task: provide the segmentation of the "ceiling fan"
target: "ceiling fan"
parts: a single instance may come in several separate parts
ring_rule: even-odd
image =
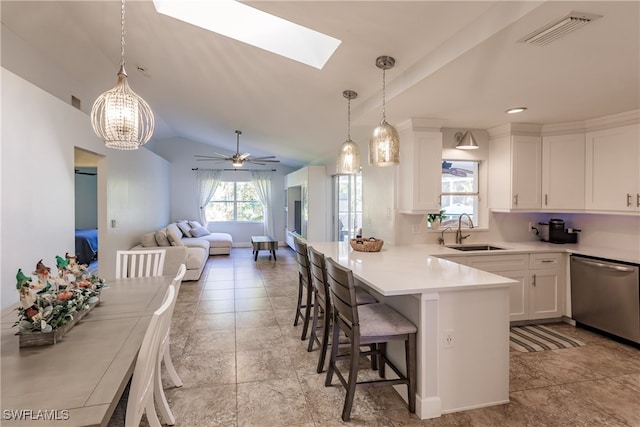
[[[215,161],[219,162],[226,161],[231,161],[234,167],[242,167],[245,162],[260,165],[266,165],[266,163],[275,163],[279,162],[274,156],[252,157],[250,153],[246,153],[240,154],[239,149],[239,136],[243,133],[239,130],[235,131],[237,138],[237,142],[236,153],[231,156],[227,156],[216,152],[216,156],[195,155],[197,161]]]

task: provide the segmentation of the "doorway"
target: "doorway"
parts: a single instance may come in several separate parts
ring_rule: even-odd
[[[102,157],[94,153],[75,147],[74,154],[75,230],[75,254],[78,258],[78,263],[87,265],[89,273],[97,274],[98,264],[98,160]]]
[[[333,240],[340,241],[355,238],[362,228],[362,174],[355,175],[333,175],[333,194],[334,208]]]

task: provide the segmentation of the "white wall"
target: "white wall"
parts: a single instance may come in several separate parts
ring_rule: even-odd
[[[0,240],[1,308],[7,307],[18,300],[15,284],[15,275],[19,267],[26,273],[32,272],[38,260],[43,259],[47,266],[55,268],[55,256],[75,252],[74,161],[74,148],[78,147],[105,157],[98,162],[99,179],[98,184],[99,274],[109,279],[115,269],[115,250],[131,247],[143,233],[167,224],[169,215],[169,163],[145,148],[134,151],[108,150],[92,131],[88,115],[74,108],[2,67],[1,83],[2,87],[1,174],[1,225]],[[116,219],[118,228],[107,227],[110,219]]]
[[[211,155],[215,152],[226,152],[225,150],[183,138],[164,139],[155,142],[154,151],[171,162],[171,180],[170,187],[172,196],[170,212],[171,221],[182,219],[199,219],[199,208],[196,178],[196,173],[192,168],[215,169],[231,168],[231,164],[196,161],[194,154]],[[284,209],[284,176],[295,169],[279,164],[274,164],[273,167],[256,166],[255,170],[276,169],[273,173],[272,186],[275,237],[278,241],[283,242],[285,238],[284,230],[285,226]],[[212,223],[208,224],[210,230],[216,232],[228,232],[234,238],[234,246],[246,246],[250,243],[250,235],[263,234],[262,225],[251,224]],[[251,175],[247,172],[226,172],[232,174],[237,174],[248,179]]]

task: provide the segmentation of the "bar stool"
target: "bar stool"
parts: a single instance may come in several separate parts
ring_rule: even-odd
[[[382,303],[357,305],[356,301],[354,280],[352,271],[339,265],[329,257],[326,261],[327,273],[327,280],[329,284],[333,306],[333,334],[331,356],[324,386],[331,386],[334,371],[347,392],[342,414],[342,421],[349,422],[356,386],[378,386],[382,384],[406,384],[408,391],[408,405],[410,413],[415,413],[416,381],[416,337],[417,329],[415,325],[390,307]],[[360,356],[372,353],[360,351],[360,345],[377,344],[377,350],[370,356],[378,358],[380,380],[357,382]],[[401,340],[405,342],[406,376],[386,358],[386,343],[395,340]],[[348,354],[338,355],[338,336],[341,330],[350,340],[350,350]],[[348,382],[338,367],[336,361],[345,358],[349,359]],[[396,379],[384,379],[386,364],[400,377]]]
[[[321,373],[324,369],[324,365],[328,346],[331,323],[332,309],[330,290],[327,280],[325,257],[321,252],[316,251],[313,247],[309,247],[308,252],[314,296],[314,307],[308,351],[312,351],[315,343],[321,347],[317,369],[317,373]],[[379,302],[372,295],[368,293],[362,288],[356,287],[356,301],[357,305],[370,304]],[[322,341],[318,336],[318,329],[322,329]],[[320,315],[322,313],[322,327],[318,326]],[[373,368],[376,369],[375,359],[372,359]]]
[[[294,240],[299,277],[298,295],[296,313],[294,321],[294,326],[297,326],[300,318],[304,320],[301,340],[307,339],[307,335],[309,323],[311,317],[312,299],[313,294],[310,267],[307,252],[307,245],[300,239],[296,237]],[[303,305],[303,291],[306,291],[306,303]]]

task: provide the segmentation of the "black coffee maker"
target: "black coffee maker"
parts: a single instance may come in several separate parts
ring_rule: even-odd
[[[565,224],[564,220],[560,219],[549,219],[549,242],[554,243],[577,243],[577,232],[581,230],[574,229],[565,230]]]

